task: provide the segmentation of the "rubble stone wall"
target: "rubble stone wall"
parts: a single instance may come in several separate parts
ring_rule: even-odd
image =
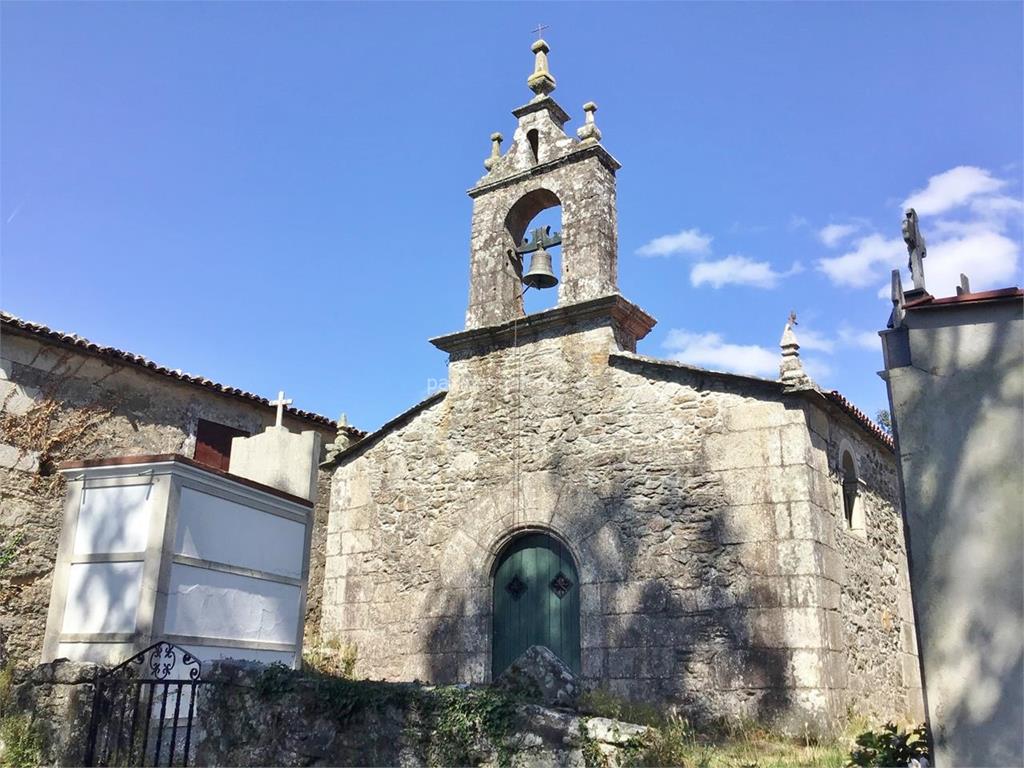
[[[830,411],[820,394],[785,394],[778,383],[715,374],[620,353],[612,329],[593,322],[483,354],[453,354],[448,395],[343,461],[335,472],[328,528],[323,617],[324,630],[360,647],[356,674],[398,680],[482,682],[491,676],[491,571],[503,547],[521,530],[543,529],[560,539],[575,554],[580,580],[583,679],[627,698],[679,703],[695,718],[755,718],[803,732],[805,722],[826,729],[846,715],[851,671],[900,695],[886,703],[882,692],[873,698],[886,714],[901,715],[907,687],[897,653],[887,660],[874,659],[901,647],[897,587],[904,556],[898,529],[893,457],[885,447],[856,428],[843,432],[876,471],[863,472],[876,530],[864,543],[837,540],[834,500],[838,479],[828,471],[823,446],[840,435],[842,416]],[[878,610],[890,600],[892,621],[882,621]],[[889,591],[879,596],[865,593],[883,582]]]
[[[274,422],[274,409],[242,401],[114,361],[5,330],[0,351],[0,558],[0,665],[6,656],[16,663],[28,664],[38,661],[44,633],[53,571],[63,514],[64,482],[54,469],[62,461],[127,455],[173,453],[193,457],[198,419],[204,419],[253,433]],[[323,546],[313,545],[307,616],[311,627],[317,625]],[[327,509],[326,497],[320,496],[315,513],[320,530],[314,529],[314,542],[322,541]],[[311,424],[287,416],[284,424],[295,432],[311,428]],[[325,443],[335,436],[323,429]]]
[[[834,608],[842,636],[830,637],[831,649],[846,656],[845,686],[847,711],[882,719],[899,714],[917,723],[924,719],[919,665],[902,518],[898,511],[898,480],[893,453],[877,451],[857,437],[856,429],[845,419],[825,419],[819,415],[809,421],[814,455],[812,466],[818,485],[830,490],[815,513],[828,522],[829,545],[837,554],[823,575],[830,590],[838,590],[839,602]],[[842,492],[842,455],[848,450],[854,457],[859,479],[858,510],[852,527],[846,520]]]
[[[61,660],[32,667],[18,667],[13,670],[10,690],[4,691],[0,706],[0,718],[19,716],[28,717],[32,733],[38,737],[40,765],[77,766],[84,765],[95,686],[93,681],[107,669],[95,664]]]

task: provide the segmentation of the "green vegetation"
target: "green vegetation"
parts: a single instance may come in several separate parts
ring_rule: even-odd
[[[7,570],[7,568],[16,558],[18,554],[18,549],[24,538],[24,534],[19,532],[4,546],[0,550],[0,574]]]
[[[908,731],[899,730],[896,725],[889,721],[878,731],[867,731],[857,736],[855,749],[851,752],[850,766],[887,768],[893,766],[900,767],[909,765],[911,760],[929,757],[927,734],[925,726],[919,726]]]
[[[477,764],[496,752],[499,766],[510,766],[513,753],[509,743],[512,736],[516,699],[501,691],[489,688],[469,688],[457,686],[425,687],[419,685],[348,679],[314,671],[297,674],[283,664],[275,663],[267,667],[256,681],[256,691],[264,700],[274,700],[297,691],[300,686],[313,688],[316,705],[339,722],[346,722],[366,711],[381,711],[391,707],[409,712],[406,739],[422,743],[430,765],[439,766]]]
[[[0,768],[33,768],[41,763],[41,740],[35,724],[29,715],[14,715],[9,712],[12,684],[12,671],[10,667],[0,668]]]
[[[344,642],[335,637],[326,638],[316,637],[303,651],[303,666],[320,674],[340,678],[353,679],[358,655],[358,645]]]
[[[889,723],[876,733],[867,729],[867,721],[851,718],[842,736],[820,741],[808,733],[801,737],[783,736],[755,723],[721,722],[697,729],[674,709],[665,710],[651,705],[624,700],[600,688],[581,696],[578,742],[587,768],[611,768],[610,750],[617,766],[673,766],[679,768],[850,768],[882,766],[907,766],[911,758],[928,755],[922,727],[904,733]],[[404,743],[414,745],[430,766],[475,765],[496,761],[499,766],[511,765],[517,749],[517,707],[524,698],[489,687],[451,686],[427,686],[358,680],[311,671],[299,674],[279,663],[265,669],[255,683],[259,696],[270,702],[306,689],[317,710],[344,724],[366,713],[382,713],[391,707],[405,712],[401,738]],[[587,719],[602,717],[648,726],[650,731],[611,750],[588,735]]]
[[[516,702],[509,696],[493,689],[465,689],[457,687],[436,688],[426,702],[429,714],[426,720],[432,734],[428,753],[429,763],[436,766],[465,765],[477,763],[486,756],[488,743],[497,751],[498,765],[509,766],[514,752],[509,743],[513,730]]]
[[[908,766],[911,759],[928,756],[925,730],[922,726],[903,732],[890,722],[877,732],[868,730],[868,720],[851,716],[841,734],[830,740],[817,740],[809,734],[801,738],[783,736],[755,723],[722,722],[696,729],[673,709],[665,711],[653,706],[624,700],[601,688],[583,694],[580,708],[589,715],[606,717],[649,726],[652,730],[642,746],[628,745],[624,753],[623,765],[644,766],[675,766],[680,768],[872,768]],[[589,768],[606,768],[606,760],[594,744],[584,742],[584,757]]]
[[[41,764],[41,740],[34,723],[28,715],[13,715],[0,719],[0,768],[33,768]]]

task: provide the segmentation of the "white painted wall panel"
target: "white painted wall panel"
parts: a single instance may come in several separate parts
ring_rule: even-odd
[[[149,483],[140,485],[128,485],[96,488],[88,487],[84,490],[84,497],[75,532],[74,553],[79,554],[127,552],[140,552],[146,550],[149,522],[147,503],[151,487]]]
[[[190,488],[182,488],[175,542],[175,553],[210,561],[229,564],[296,578],[301,577],[305,542],[305,525],[250,507]]]
[[[117,563],[78,563],[70,566],[62,633],[76,633],[133,632],[136,627],[136,611],[139,601],[143,566],[143,562],[121,562]]]
[[[177,564],[171,567],[170,584],[167,606],[166,630],[169,634],[294,644],[301,619],[299,612],[301,593],[299,587]]]

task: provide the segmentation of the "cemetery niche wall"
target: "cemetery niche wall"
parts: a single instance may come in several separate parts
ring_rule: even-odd
[[[61,467],[68,488],[43,650],[44,663],[59,658],[114,664],[159,640],[174,642],[201,660],[232,658],[300,665],[313,503],[257,482],[212,469],[175,454],[69,462]]]

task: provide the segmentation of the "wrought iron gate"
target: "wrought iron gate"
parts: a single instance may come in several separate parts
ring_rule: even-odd
[[[184,766],[192,764],[194,745],[192,740],[198,688],[201,683],[201,662],[185,650],[168,642],[158,642],[127,660],[97,679],[96,683],[85,756],[86,766]]]

